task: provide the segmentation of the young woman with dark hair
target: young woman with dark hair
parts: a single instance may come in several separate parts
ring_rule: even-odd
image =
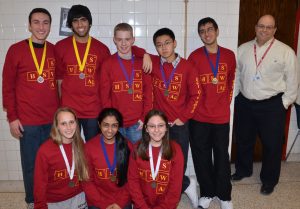
[[[137,145],[136,149],[131,153],[128,175],[128,184],[131,197],[135,208],[141,209],[158,208],[163,208],[176,209],[180,200],[183,175],[184,160],[181,148],[175,141],[169,141],[169,129],[168,120],[164,113],[158,110],[151,110],[146,116],[144,122],[142,132],[142,139]]]
[[[87,197],[89,209],[118,209],[131,208],[130,202],[130,198],[127,186],[127,177],[129,154],[130,153],[127,140],[120,134],[119,129],[123,124],[123,119],[121,113],[117,110],[113,108],[104,108],[98,116],[98,121],[101,133],[87,142],[85,149],[90,173],[90,179],[82,185]]]

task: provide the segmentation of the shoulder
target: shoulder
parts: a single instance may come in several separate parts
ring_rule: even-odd
[[[227,48],[223,47],[220,46],[220,51],[224,53],[232,56],[233,55],[234,57],[234,52],[231,50]]]
[[[8,52],[10,52],[18,50],[21,48],[23,48],[27,46],[29,46],[26,40],[21,40],[23,41],[20,41],[11,45],[8,50]]]
[[[203,47],[201,47],[196,49],[192,52],[191,53],[189,56],[189,58],[190,58],[201,55],[202,53],[203,55]]]
[[[91,139],[85,144],[85,148],[88,149],[92,149],[98,146],[99,145],[100,147],[100,134],[97,135]]]
[[[52,153],[51,150],[55,149],[59,146],[58,145],[54,143],[54,141],[50,138],[46,140],[40,147],[38,151],[38,155],[43,155],[47,156],[50,153]]]
[[[282,51],[286,51],[286,52],[295,54],[294,50],[289,46],[286,44],[276,39],[275,40],[274,45],[280,49]]]
[[[92,38],[92,43],[96,45],[98,46],[96,47],[101,47],[103,49],[109,50],[107,46],[103,43],[97,39],[93,37]]]

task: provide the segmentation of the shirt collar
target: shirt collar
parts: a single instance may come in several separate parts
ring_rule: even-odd
[[[179,54],[176,53],[175,56],[176,54],[176,58],[172,63],[172,65],[174,68],[177,67],[178,63],[179,64],[181,58]],[[164,58],[162,56],[160,60],[161,64],[162,65],[166,62],[168,61]]]
[[[261,47],[270,45],[270,43],[271,43],[274,38],[275,40],[275,37],[272,38],[265,43],[261,46],[259,46],[257,42],[257,38],[255,38],[254,43],[257,47]]]

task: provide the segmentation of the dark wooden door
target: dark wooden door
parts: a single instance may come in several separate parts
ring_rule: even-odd
[[[239,28],[238,45],[240,45],[251,40],[255,37],[255,25],[259,17],[265,14],[270,14],[274,16],[276,20],[277,30],[275,36],[277,39],[285,43],[293,48],[294,46],[294,39],[296,16],[297,9],[300,4],[300,0],[240,0]],[[256,161],[261,161],[262,155],[262,149],[260,140],[256,140],[254,159]],[[233,162],[235,160],[236,152],[235,140],[234,129],[233,130],[233,138],[231,158]],[[287,140],[287,136],[289,124],[290,114],[290,109],[287,115],[286,132],[285,143]],[[284,160],[286,150],[286,142],[282,154]]]

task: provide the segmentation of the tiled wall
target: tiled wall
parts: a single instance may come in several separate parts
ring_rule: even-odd
[[[151,53],[156,53],[155,49],[152,42],[152,36],[155,31],[162,27],[168,27],[174,30],[178,44],[177,52],[183,56],[184,52],[184,0],[78,0],[0,0],[0,70],[2,75],[3,62],[8,48],[11,44],[29,37],[27,28],[28,24],[28,15],[32,8],[37,7],[43,7],[48,9],[52,15],[53,20],[52,25],[52,30],[49,36],[48,40],[54,43],[63,38],[59,36],[60,11],[61,7],[70,7],[74,4],[83,4],[89,7],[92,13],[93,19],[93,25],[91,29],[91,35],[99,39],[107,45],[113,53],[116,51],[115,47],[112,41],[112,31],[114,26],[118,23],[123,22],[127,22],[134,26],[136,38],[136,44],[147,49]],[[239,0],[188,0],[187,41],[187,55],[196,48],[202,45],[197,33],[197,23],[202,17],[211,16],[219,23],[220,34],[218,39],[220,45],[227,47],[236,52],[237,45],[238,31]],[[6,115],[1,109],[0,114],[0,180],[17,180],[22,179],[19,151],[19,142],[11,137],[6,119]],[[194,172],[192,161],[190,155],[188,165],[187,174],[193,174]],[[295,119],[292,117],[291,127],[293,127]],[[298,144],[296,150],[300,151],[300,147]],[[2,95],[0,101],[2,105]]]

